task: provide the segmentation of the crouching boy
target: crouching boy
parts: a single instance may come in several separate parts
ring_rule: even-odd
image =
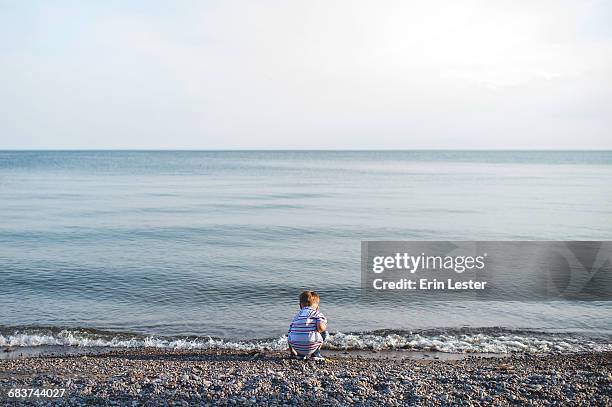
[[[327,336],[327,319],[319,310],[320,297],[315,291],[304,291],[299,297],[300,309],[293,319],[289,328],[288,337],[289,349],[292,355],[303,358],[311,357],[315,360],[324,360],[319,350]]]

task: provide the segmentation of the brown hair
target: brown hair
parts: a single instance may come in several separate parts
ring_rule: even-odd
[[[312,291],[305,291],[300,294],[300,306],[304,307],[305,306],[312,306],[318,304],[320,301],[320,297],[316,292]]]

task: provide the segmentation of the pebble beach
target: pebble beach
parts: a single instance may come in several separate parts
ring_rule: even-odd
[[[93,405],[128,406],[247,405],[369,405],[373,406],[394,405],[543,405],[612,405],[612,353],[606,352],[565,355],[516,355],[495,358],[467,357],[457,360],[418,359],[386,356],[383,351],[374,358],[348,353],[335,354],[324,362],[300,361],[278,352],[190,351],[150,349],[126,349],[97,354],[71,356],[63,355],[0,360],[0,405],[78,406]],[[64,388],[66,393],[60,398],[8,398],[8,391],[13,388]]]

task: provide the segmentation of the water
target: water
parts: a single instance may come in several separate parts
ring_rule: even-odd
[[[612,305],[608,302],[437,302],[365,303],[360,296],[360,240],[612,240],[612,152],[435,152],[431,151],[367,152],[300,152],[92,151],[4,152],[0,153],[0,345],[81,344],[187,346],[284,346],[282,337],[296,308],[298,293],[307,288],[318,290],[332,332],[342,332],[331,341],[340,347],[423,347],[438,343],[439,349],[465,351],[510,350],[508,343],[533,349],[610,345],[612,341]]]

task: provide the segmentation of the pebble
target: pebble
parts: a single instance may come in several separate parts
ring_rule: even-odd
[[[255,361],[252,353],[233,351],[177,351],[153,349],[115,350],[106,355],[40,357],[15,360],[0,360],[0,387],[67,387],[66,404],[77,406],[100,405],[125,406],[149,405],[153,406],[224,405],[361,405],[374,406],[397,405],[496,405],[519,404],[548,405],[611,405],[612,353],[590,353],[575,355],[514,355],[503,358],[485,358],[473,357],[458,361],[429,359],[425,360],[405,360],[389,358],[356,358],[349,352],[330,359],[324,364],[290,360],[282,353],[259,353]],[[5,393],[0,393],[0,405],[10,404]]]

